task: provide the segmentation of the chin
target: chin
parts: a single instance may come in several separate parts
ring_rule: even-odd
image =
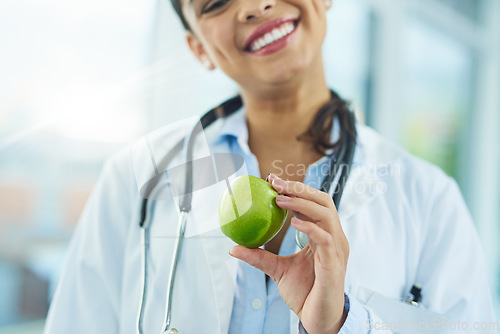
[[[297,77],[297,76],[300,72],[299,71],[295,72],[290,71],[286,73],[278,73],[274,75],[270,76],[269,75],[265,78],[263,78],[262,82],[273,86],[275,85],[279,85],[287,83],[293,81],[293,79]]]
[[[304,60],[294,59],[294,62],[283,61],[280,65],[266,71],[261,71],[261,77],[262,81],[272,85],[281,84],[289,82],[296,78],[300,77],[310,68],[311,62]]]

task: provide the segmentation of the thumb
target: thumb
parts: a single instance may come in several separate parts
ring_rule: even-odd
[[[259,248],[250,249],[240,245],[236,245],[230,250],[229,254],[234,257],[246,262],[256,268],[264,272],[274,280],[276,280],[276,278],[281,276],[280,271],[282,266],[279,266],[280,260],[279,256],[263,249]]]

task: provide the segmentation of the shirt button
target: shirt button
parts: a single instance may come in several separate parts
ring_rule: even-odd
[[[262,307],[262,303],[261,299],[257,298],[256,298],[252,301],[252,305],[253,309],[257,310],[261,308]]]

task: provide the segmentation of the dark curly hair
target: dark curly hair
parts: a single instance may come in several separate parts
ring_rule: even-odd
[[[331,90],[331,99],[317,111],[308,130],[297,138],[298,140],[312,143],[315,151],[322,155],[327,155],[328,149],[333,149],[332,154],[336,154],[344,141],[349,137],[356,139],[356,129],[354,124],[351,124],[349,114],[351,113],[349,103],[344,100],[335,92]],[[172,5],[180,20],[184,28],[188,31],[192,31],[182,11],[182,7],[181,0],[171,0]],[[338,140],[334,143],[330,143],[330,134],[332,129],[332,125],[334,117],[338,117],[340,128],[340,134]]]

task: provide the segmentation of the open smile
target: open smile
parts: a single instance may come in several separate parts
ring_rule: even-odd
[[[276,20],[268,22],[257,28],[251,36],[247,40],[245,44],[245,51],[253,55],[259,55],[257,56],[267,55],[278,51],[287,46],[292,40],[295,32],[299,23],[299,19],[281,18]]]

